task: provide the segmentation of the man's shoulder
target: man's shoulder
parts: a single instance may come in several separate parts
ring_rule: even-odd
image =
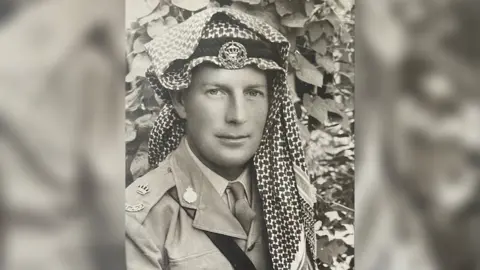
[[[138,223],[143,223],[151,209],[162,199],[171,188],[175,187],[175,180],[174,180],[170,163],[169,158],[160,163],[158,167],[148,172],[143,176],[137,179],[126,188],[125,201],[126,199],[125,210],[128,217],[133,217]]]

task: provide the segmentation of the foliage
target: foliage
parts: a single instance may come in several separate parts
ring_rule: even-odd
[[[289,40],[292,45],[289,60],[289,82],[296,108],[307,160],[312,180],[318,191],[316,209],[319,267],[327,269],[353,269],[353,228],[354,122],[353,116],[354,66],[354,0],[195,0],[127,0],[127,59],[129,67],[127,77],[126,108],[127,184],[147,171],[147,141],[148,133],[163,103],[155,95],[144,78],[144,74],[150,62],[145,52],[144,44],[154,38],[168,26],[182,22],[194,13],[210,7],[229,6],[261,18],[283,33]]]

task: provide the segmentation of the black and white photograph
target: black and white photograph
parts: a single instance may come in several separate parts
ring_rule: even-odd
[[[198,269],[227,270],[480,270],[480,97],[478,89],[480,82],[480,2],[476,0],[363,0],[305,0],[0,0],[0,247],[1,269],[14,270],[194,270]]]
[[[127,269],[305,269],[353,269],[354,122],[353,117],[354,72],[354,1],[265,0],[251,1],[126,1],[127,56],[128,70],[126,77],[126,253]]]

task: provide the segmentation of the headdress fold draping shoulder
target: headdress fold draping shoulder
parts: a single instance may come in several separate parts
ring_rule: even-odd
[[[211,8],[195,14],[184,22],[173,26],[145,46],[153,64],[147,73],[147,77],[155,91],[163,98],[168,99],[168,90],[181,90],[189,85],[192,66],[208,61],[221,66],[214,56],[191,58],[201,40],[206,36],[213,37],[208,33],[203,32],[208,24],[212,33],[221,36],[232,36],[245,39],[252,31],[265,42],[273,45],[281,60],[279,70],[271,60],[257,58],[247,60],[261,69],[276,69],[272,85],[270,108],[259,148],[256,152],[253,161],[258,189],[261,197],[267,232],[269,252],[275,270],[290,270],[295,265],[299,252],[306,251],[313,257],[316,253],[316,242],[313,227],[313,204],[315,200],[315,191],[310,183],[305,163],[305,159],[296,119],[295,110],[291,99],[286,76],[289,43],[282,34],[262,20],[236,10],[225,8]],[[149,141],[149,162],[151,167],[155,167],[178,147],[182,138],[185,134],[185,121],[177,115],[171,103],[166,102],[162,108],[150,134]],[[229,21],[239,27],[225,27],[221,20]],[[179,67],[174,66],[175,61],[180,61]],[[302,239],[306,239],[306,245],[301,245]],[[243,27],[251,31],[242,31]],[[213,21],[218,22],[209,25]]]

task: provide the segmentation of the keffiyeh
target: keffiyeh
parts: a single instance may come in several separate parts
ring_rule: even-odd
[[[267,232],[269,250],[274,270],[290,269],[299,248],[302,232],[307,242],[307,250],[310,255],[316,254],[315,237],[313,229],[313,199],[308,188],[310,186],[293,105],[289,95],[286,77],[287,59],[289,44],[285,37],[271,26],[259,19],[232,9],[215,8],[203,11],[193,15],[183,23],[174,26],[146,45],[147,51],[152,60],[152,65],[147,72],[147,78],[156,91],[166,102],[155,122],[149,138],[149,162],[152,169],[177,147],[185,133],[185,122],[176,113],[169,99],[168,91],[186,89],[190,83],[192,69],[202,63],[209,62],[224,67],[224,62],[218,55],[219,45],[232,40],[245,45],[247,56],[243,65],[254,65],[263,70],[275,70],[272,89],[270,109],[259,149],[255,153],[253,160],[259,192],[261,197]]]

